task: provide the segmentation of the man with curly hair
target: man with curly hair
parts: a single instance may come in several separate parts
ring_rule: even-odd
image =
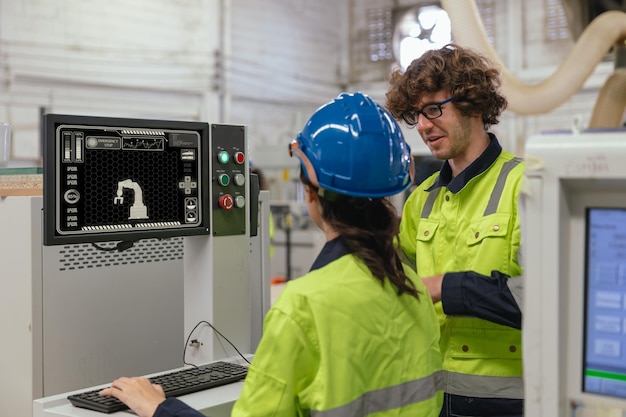
[[[440,417],[457,416],[523,416],[523,396],[521,327],[522,317],[522,268],[520,264],[521,229],[518,205],[524,172],[524,163],[514,155],[503,150],[497,138],[489,129],[499,122],[499,117],[506,108],[507,100],[500,93],[500,70],[479,53],[455,44],[450,44],[440,49],[427,52],[412,62],[406,71],[397,70],[391,76],[385,105],[395,118],[416,129],[434,157],[443,161],[442,168],[419,185],[408,198],[404,206],[400,228],[400,246],[429,290],[439,315],[441,330],[440,344],[443,357],[444,404]]]

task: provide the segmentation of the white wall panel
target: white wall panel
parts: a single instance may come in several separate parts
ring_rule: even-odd
[[[212,92],[215,79],[215,52],[219,45],[219,2],[212,0],[112,0],[105,2],[93,0],[0,0],[0,120],[13,124],[13,165],[38,165],[39,117],[41,111],[88,115],[202,120],[218,114],[219,103]]]
[[[226,58],[226,72],[230,110],[226,122],[247,124],[252,157],[259,166],[277,165],[275,154],[266,152],[268,146],[276,149],[281,155],[286,153],[286,145],[297,134],[313,111],[343,91],[347,76],[348,0],[331,1],[277,0],[260,2],[256,0],[231,0],[230,45]]]
[[[113,0],[105,2],[93,0],[0,0],[0,53],[2,57],[0,119],[10,122],[18,113],[31,114],[43,108],[50,112],[191,119],[248,125],[252,147],[265,143],[275,144],[295,135],[309,115],[319,106],[338,94],[346,83],[348,62],[348,0],[314,2],[297,0],[256,1],[252,0]]]
[[[345,61],[347,32],[347,1],[340,1],[331,3],[327,0],[318,2],[286,0],[276,0],[269,2],[260,2],[253,0],[232,0],[231,50],[227,60],[227,73],[230,79],[230,91],[233,96],[243,100],[250,98],[256,101],[266,99],[271,102],[317,103],[320,98],[327,99],[328,94],[334,94],[347,72]]]
[[[213,51],[215,47],[209,40],[218,33],[211,29],[210,0],[168,1],[135,1],[113,0],[105,2],[90,0],[39,1],[34,0],[2,0],[2,29],[4,64],[10,80],[27,82],[31,80],[72,81],[82,83],[162,89],[200,90],[210,86]]]

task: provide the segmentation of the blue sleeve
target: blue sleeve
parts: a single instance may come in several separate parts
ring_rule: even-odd
[[[192,408],[183,402],[176,398],[172,397],[168,398],[158,406],[153,417],[206,417],[201,413]]]
[[[523,279],[521,278],[512,278],[494,270],[490,276],[485,276],[472,271],[445,273],[442,283],[441,301],[444,312],[449,315],[472,316],[521,330],[522,318],[522,312],[508,284],[509,280]]]

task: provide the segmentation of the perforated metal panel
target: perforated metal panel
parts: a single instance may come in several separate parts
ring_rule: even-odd
[[[59,249],[58,268],[59,271],[73,270],[80,270],[96,268],[104,268],[112,266],[118,266],[149,263],[162,263],[170,261],[182,261],[184,253],[183,238],[173,238],[165,240],[143,240],[138,242],[131,248],[122,252],[112,251],[104,251],[89,244],[66,245]],[[111,249],[115,249],[115,244],[102,243],[98,244],[104,248]]]
[[[143,240],[124,252],[99,250],[89,244],[54,246],[41,246],[41,276],[33,276],[33,345],[35,362],[41,365],[33,368],[36,385],[41,384],[41,392],[35,392],[35,396],[47,396],[107,383],[122,375],[145,375],[182,366],[184,342],[184,270],[183,237],[161,240]],[[113,244],[101,243],[104,247]]]

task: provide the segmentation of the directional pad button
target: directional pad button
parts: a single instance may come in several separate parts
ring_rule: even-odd
[[[191,176],[185,176],[183,181],[179,181],[179,186],[178,184],[179,189],[183,190],[184,194],[188,195],[192,194],[192,190],[197,189],[197,182],[192,180]]]

